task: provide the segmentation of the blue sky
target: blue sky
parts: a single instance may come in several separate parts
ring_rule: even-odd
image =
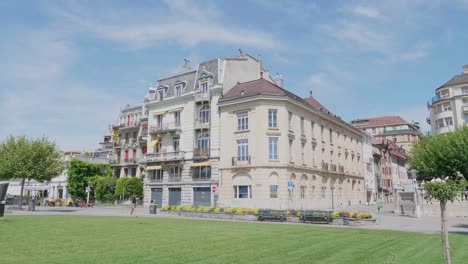
[[[400,115],[408,121],[415,120],[424,124],[427,115],[426,102],[434,93],[434,89],[461,72],[462,64],[468,64],[466,47],[468,42],[468,0],[434,1],[285,1],[251,0],[247,1],[0,1],[0,98],[1,112],[0,139],[12,134],[23,134],[34,137],[45,135],[54,140],[65,150],[91,150],[97,146],[108,125],[116,122],[119,109],[126,104],[139,104],[147,90],[159,78],[178,71],[187,57],[192,61],[192,65],[211,58],[236,56],[239,48],[256,57],[261,56],[265,66],[273,73],[279,72],[285,76],[285,88],[304,97],[313,91],[314,96],[332,111],[346,120],[383,115]]]

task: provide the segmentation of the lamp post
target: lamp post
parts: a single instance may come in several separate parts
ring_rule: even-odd
[[[416,210],[416,214],[417,218],[420,218],[421,216],[421,211],[419,197],[420,196],[419,193],[417,181],[417,171],[414,169],[413,169],[409,172],[411,172],[411,176],[413,185],[413,192],[414,202]]]

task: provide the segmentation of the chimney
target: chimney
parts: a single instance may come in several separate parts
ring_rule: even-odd
[[[188,71],[190,71],[191,70],[190,65],[189,66],[190,60],[186,58],[184,60],[184,66],[182,67],[185,72]]]
[[[242,49],[238,49],[239,53],[239,56],[238,57],[242,58],[243,56],[244,58],[243,53]]]
[[[467,64],[463,66],[463,74],[468,74],[468,64]]]
[[[313,93],[314,92],[310,91],[310,97],[313,97]]]
[[[284,88],[283,85],[284,87],[284,80],[283,75],[277,73],[274,79],[275,82],[279,87]]]

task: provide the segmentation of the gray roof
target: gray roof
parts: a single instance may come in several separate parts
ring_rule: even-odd
[[[454,77],[443,85],[436,89],[439,89],[445,87],[462,84],[468,84],[468,74],[462,74],[460,75],[454,76]]]

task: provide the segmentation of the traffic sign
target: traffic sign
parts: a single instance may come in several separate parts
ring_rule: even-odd
[[[212,185],[211,188],[212,193],[216,193],[217,192],[217,188],[216,185]]]
[[[90,191],[91,193],[91,188],[90,187],[86,187],[85,192],[89,193]]]

